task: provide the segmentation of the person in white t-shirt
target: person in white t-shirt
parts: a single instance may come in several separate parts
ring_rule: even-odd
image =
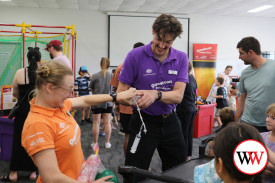
[[[235,114],[236,108],[236,98],[238,95],[238,89],[233,89],[232,91],[232,95],[229,91],[229,99],[228,103],[229,107],[234,111]]]
[[[233,68],[231,65],[227,65],[224,71],[224,72],[218,74],[218,77],[223,77],[225,79],[224,84],[224,89],[225,87],[227,94],[228,92],[228,87],[230,87],[230,79],[229,75],[231,72]],[[206,100],[207,102],[214,103],[216,102],[216,99],[210,96],[213,94],[216,94],[217,88],[217,87],[214,82]]]

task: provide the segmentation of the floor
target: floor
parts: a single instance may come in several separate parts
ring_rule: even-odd
[[[121,183],[123,183],[122,176],[118,174],[117,170],[118,166],[124,164],[124,155],[123,148],[124,136],[118,134],[119,127],[115,127],[118,129],[112,129],[111,142],[112,146],[109,150],[104,147],[105,137],[99,137],[99,147],[100,145],[99,154],[102,162],[105,168],[109,169],[115,173]],[[94,152],[90,146],[92,142],[92,123],[85,123],[84,125],[80,125],[81,129],[81,140],[83,151],[85,158]],[[157,152],[155,152],[150,166],[153,173],[161,173],[161,163]],[[206,136],[199,138],[194,138],[193,143],[193,154],[192,158],[198,157],[199,148],[200,141],[206,138]],[[18,182],[27,183],[33,183],[34,181],[28,180],[29,172],[19,172],[19,178]],[[0,160],[0,175],[3,175],[9,171],[9,162]],[[79,113],[76,113],[75,118],[80,121]]]

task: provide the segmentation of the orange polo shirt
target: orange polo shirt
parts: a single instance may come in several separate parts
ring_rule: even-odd
[[[37,153],[43,150],[48,149],[54,149],[56,154],[57,159],[59,168],[62,173],[76,180],[80,172],[81,167],[84,162],[84,158],[81,145],[81,134],[80,129],[74,118],[70,115],[70,111],[72,107],[72,101],[66,100],[63,108],[59,108],[55,109],[39,106],[35,104],[35,98],[30,101],[31,106],[30,111],[26,120],[24,126],[22,134],[22,145],[30,156],[32,156]],[[39,175],[37,182],[42,183],[43,181]]]
[[[111,85],[116,88],[118,88],[119,79],[118,81],[119,75],[120,74],[123,64],[122,62],[116,69],[114,74],[113,75],[112,80],[111,78],[110,85]],[[132,107],[123,105],[121,104],[119,104],[119,109],[121,113],[128,114],[132,114],[133,112],[133,111]]]

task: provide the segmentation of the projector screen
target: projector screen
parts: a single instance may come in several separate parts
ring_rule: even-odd
[[[157,16],[138,16],[116,15],[109,15],[109,36],[108,51],[108,55],[110,59],[111,65],[113,67],[117,66],[124,61],[129,51],[133,49],[133,45],[137,42],[142,42],[147,45],[153,39],[152,30],[152,26]],[[183,28],[183,32],[181,38],[177,37],[172,46],[176,49],[184,52],[189,55],[189,18],[180,18],[176,17],[182,24]]]

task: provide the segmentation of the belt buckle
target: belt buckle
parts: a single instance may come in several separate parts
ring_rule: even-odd
[[[168,114],[163,114],[162,117],[164,118],[166,118],[170,115]]]

